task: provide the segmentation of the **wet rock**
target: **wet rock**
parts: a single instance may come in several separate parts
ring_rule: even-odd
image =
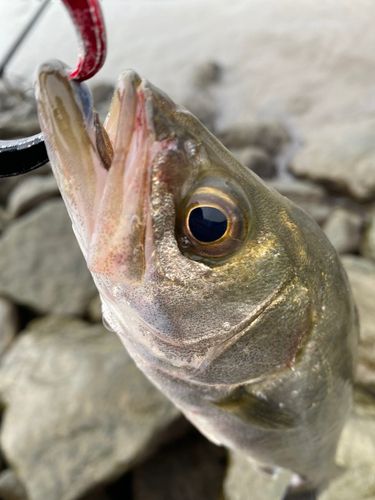
[[[104,83],[100,83],[95,85],[91,88],[92,95],[95,108],[99,115],[101,122],[103,123],[108,113],[114,92],[116,88],[111,84]]]
[[[292,473],[283,469],[277,477],[273,478],[255,470],[245,455],[237,452],[229,451],[229,466],[226,478],[224,484],[224,500],[282,500],[287,490],[292,477]]]
[[[99,294],[95,294],[93,298],[91,300],[88,307],[87,313],[89,320],[95,323],[103,322],[102,321],[102,307],[101,300]]]
[[[100,325],[90,325],[82,321],[63,317],[50,317],[30,322],[28,330],[21,335],[5,355],[0,370],[0,398],[5,407],[1,431],[1,445],[6,459],[27,489],[29,500],[73,500],[120,476],[147,453],[154,438],[178,415],[178,411],[144,376],[134,364],[116,335],[107,331]]]
[[[39,124],[35,99],[30,95],[15,87],[12,89],[5,89],[0,82],[0,139],[10,139],[30,136],[40,132]]]
[[[0,498],[3,500],[29,500],[24,486],[17,476],[16,476],[12,470],[6,469],[0,473]]]
[[[369,219],[367,224],[366,224],[361,252],[365,256],[375,260],[375,211],[372,211],[369,215]]]
[[[370,415],[357,403],[350,417],[343,430],[339,443],[336,458],[336,463],[343,468],[343,472],[336,479],[332,480],[327,489],[319,495],[319,500],[370,500],[375,498],[375,419]],[[375,399],[371,405],[375,406]]]
[[[270,156],[263,150],[259,148],[253,147],[247,147],[247,148],[231,150],[232,154],[240,163],[251,169],[251,170],[262,178],[266,179],[274,177],[276,174],[276,167],[274,162]]]
[[[212,444],[193,429],[188,436],[164,448],[157,454],[134,471],[133,494],[134,500],[195,500],[199,499],[210,500],[219,500],[225,469],[225,450]]]
[[[359,355],[356,380],[358,384],[375,393],[375,288],[375,263],[369,259],[353,256],[343,256],[342,262],[347,273],[358,310],[360,326],[360,334]]]
[[[356,253],[359,249],[361,236],[362,222],[362,216],[344,208],[338,207],[333,210],[333,211],[322,228],[333,246],[339,254],[348,253]]]
[[[58,187],[54,175],[42,176],[36,175],[27,178],[16,185],[10,194],[8,199],[7,206],[8,213],[13,217],[17,217],[29,211],[48,199],[60,196]]]
[[[94,105],[97,106],[103,103],[105,103],[110,102],[113,96],[115,89],[115,88],[112,84],[104,83],[100,83],[95,85],[90,89],[92,94]]]
[[[195,92],[186,98],[183,104],[186,108],[202,122],[204,126],[208,128],[211,132],[215,130],[215,123],[217,116],[217,109],[216,102],[212,93],[208,90],[201,90],[203,91]]]
[[[11,221],[12,217],[11,216],[4,208],[0,206],[0,233],[6,228],[7,224]]]
[[[284,146],[290,141],[289,134],[281,123],[273,120],[259,121],[236,125],[228,128],[218,133],[218,137],[225,146],[229,149],[233,149],[242,148],[250,146],[255,146],[265,150],[269,154],[273,156],[281,152]]]
[[[71,227],[71,222],[67,214],[64,204],[61,200],[52,200],[44,203],[36,209],[13,222],[3,233],[0,239],[0,292],[18,303],[28,306],[41,313],[52,313],[72,315],[80,315],[84,313],[96,291],[93,281],[77,243]]]
[[[51,168],[49,162],[41,167],[35,170],[19,176],[10,177],[6,178],[0,178],[0,205],[6,205],[8,196],[17,184],[21,183],[25,180],[36,175],[40,176],[41,175],[46,175],[51,174]]]
[[[213,61],[208,61],[201,64],[196,67],[195,72],[193,79],[193,85],[198,88],[204,88],[220,81],[222,74],[222,67],[217,63]]]
[[[4,298],[0,297],[0,356],[2,356],[5,351],[10,345],[14,339],[16,334],[18,330],[18,319],[16,307],[10,302]]]
[[[275,179],[275,180],[266,181],[268,185],[293,202],[304,210],[315,219],[317,223],[322,224],[327,218],[331,212],[332,208],[327,195],[326,190],[322,187],[307,181],[300,181],[292,179]]]
[[[355,200],[361,202],[369,201],[375,199],[375,120],[369,120],[361,123],[339,124],[322,127],[311,133],[306,139],[306,143],[294,159],[290,169],[296,176],[324,183],[335,191],[347,194]]]

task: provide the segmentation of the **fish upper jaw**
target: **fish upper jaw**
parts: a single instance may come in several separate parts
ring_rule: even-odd
[[[58,61],[50,61],[40,67],[36,80],[36,91],[40,121],[52,167],[73,224],[73,228],[90,270],[94,273],[108,277],[115,281],[130,284],[140,284],[144,278],[146,261],[153,251],[150,205],[150,181],[152,166],[158,154],[176,146],[172,132],[155,130],[155,124],[161,120],[154,120],[154,101],[156,90],[132,71],[125,71],[120,77],[106,122],[103,129],[92,106],[91,94],[84,84],[78,84],[69,80],[66,66]],[[172,106],[172,102],[161,93],[156,98],[168,99],[167,105]]]

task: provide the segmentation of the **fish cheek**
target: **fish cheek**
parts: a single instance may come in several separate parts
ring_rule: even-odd
[[[223,345],[217,347],[215,353],[207,364],[207,368],[195,377],[201,382],[212,384],[243,384],[258,378],[292,368],[300,351],[304,346],[309,336],[312,324],[311,319],[310,294],[308,290],[297,277],[286,284],[270,305],[246,328],[233,337]]]

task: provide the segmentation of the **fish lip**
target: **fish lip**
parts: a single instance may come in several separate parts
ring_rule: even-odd
[[[81,109],[82,115],[87,127],[90,122],[93,110],[93,100],[91,92],[88,87],[84,82],[77,82],[69,78],[71,70],[66,64],[59,60],[54,59],[43,62],[37,69],[36,74],[36,80],[37,84],[36,88],[36,92],[39,96],[40,90],[40,79],[49,75],[59,76],[68,81],[73,92],[74,99]]]

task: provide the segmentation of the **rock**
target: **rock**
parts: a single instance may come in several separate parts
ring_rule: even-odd
[[[27,95],[20,89],[15,88],[10,91],[5,90],[1,85],[0,92],[0,139],[9,139],[27,137],[39,133],[40,130],[35,99]]]
[[[12,470],[6,469],[0,473],[0,498],[3,500],[29,500],[24,486]]]
[[[222,67],[217,63],[213,61],[208,61],[201,64],[196,67],[195,72],[193,79],[193,85],[198,88],[204,88],[220,81],[222,74]]]
[[[335,249],[339,254],[348,253],[354,253],[359,250],[361,235],[361,230],[363,225],[361,216],[351,211],[341,207],[337,207],[333,211],[323,226],[323,229],[328,238]]]
[[[296,176],[320,182],[325,184],[335,191],[346,194],[355,200],[361,202],[369,201],[375,199],[375,120],[368,120],[360,123],[337,124],[319,128],[308,137],[304,146],[297,155],[289,168]]]
[[[328,488],[319,495],[319,500],[375,500],[375,419],[362,410],[361,405],[356,404],[350,417],[343,430],[339,443],[336,457],[336,461],[339,466],[343,468],[343,472],[328,485]],[[375,399],[371,405],[375,406]]]
[[[13,177],[3,178],[0,179],[0,205],[6,205],[7,199],[9,195],[16,185],[33,176],[38,175],[38,176],[51,174],[51,168],[49,162],[37,169],[22,175]]]
[[[250,146],[255,146],[265,150],[269,154],[273,156],[281,152],[283,148],[290,140],[289,134],[281,123],[273,120],[259,121],[236,125],[228,128],[222,131],[217,134],[219,139],[228,149],[233,149],[242,148]]]
[[[292,179],[275,179],[275,180],[266,181],[268,185],[277,191],[282,195],[286,197],[299,206],[315,219],[317,223],[322,224],[328,217],[332,210],[328,197],[324,188],[322,187],[307,181],[299,181]]]
[[[21,182],[17,184],[10,194],[7,205],[7,210],[12,217],[17,217],[29,211],[48,199],[60,196],[60,194],[54,175],[42,176],[36,175],[27,178]]]
[[[375,260],[375,211],[371,211],[369,215],[369,219],[366,225],[365,230],[361,252],[365,256]]]
[[[213,94],[208,90],[204,90],[200,91],[196,91],[185,99],[183,105],[202,122],[205,127],[212,131],[216,130],[215,129],[215,124],[217,116],[217,107]]]
[[[282,500],[287,490],[292,477],[292,473],[286,470],[281,470],[277,477],[273,478],[255,470],[245,455],[238,452],[229,451],[229,466],[224,484],[224,500]]]
[[[82,315],[87,309],[89,302],[97,291],[77,243],[71,227],[71,222],[67,214],[64,204],[61,200],[51,200],[43,204],[31,212],[18,219],[6,228],[0,239],[0,292],[20,304],[28,306],[41,313],[53,313],[71,315]]]
[[[18,319],[16,307],[10,302],[4,298],[0,297],[0,356],[4,355],[3,354],[13,341],[18,330]]]
[[[0,206],[0,233],[6,228],[7,224],[11,221],[12,217],[11,216],[4,208]]]
[[[134,364],[116,335],[105,330],[102,325],[90,325],[80,320],[54,316],[32,321],[5,355],[0,368],[0,400],[5,407],[1,431],[1,444],[6,460],[25,486],[30,500],[74,500],[86,493],[97,490],[104,484],[119,477],[139,460],[147,454],[155,437],[178,416],[178,411],[144,376]]]
[[[95,85],[90,89],[92,94],[94,105],[95,107],[103,103],[107,103],[111,101],[115,90],[115,88],[112,84],[104,83],[100,83]]]
[[[100,83],[95,85],[90,89],[92,93],[95,108],[99,115],[101,122],[103,123],[108,113],[114,92],[115,88],[112,84],[104,83]]]
[[[270,156],[266,152],[259,148],[253,147],[247,147],[247,148],[231,150],[234,157],[242,164],[251,169],[251,170],[262,178],[266,179],[274,177],[276,174],[276,168],[275,164]]]
[[[101,300],[99,294],[95,294],[93,298],[91,300],[88,307],[87,313],[89,320],[95,323],[98,323],[102,322],[102,307]]]
[[[358,308],[360,327],[360,337],[358,365],[357,370],[356,380],[358,384],[375,393],[375,288],[375,263],[371,260],[355,256],[343,256],[342,262],[347,273],[353,293],[355,302]]]
[[[40,129],[39,122],[37,117],[29,118],[25,119],[21,117],[13,122],[12,114],[9,114],[9,117],[4,124],[0,122],[0,140],[5,140],[17,138],[22,138],[31,136],[39,133]]]
[[[219,500],[225,469],[225,450],[210,443],[193,429],[188,436],[164,448],[142,465],[136,468],[133,474],[133,500],[195,500],[199,499],[210,500]]]

